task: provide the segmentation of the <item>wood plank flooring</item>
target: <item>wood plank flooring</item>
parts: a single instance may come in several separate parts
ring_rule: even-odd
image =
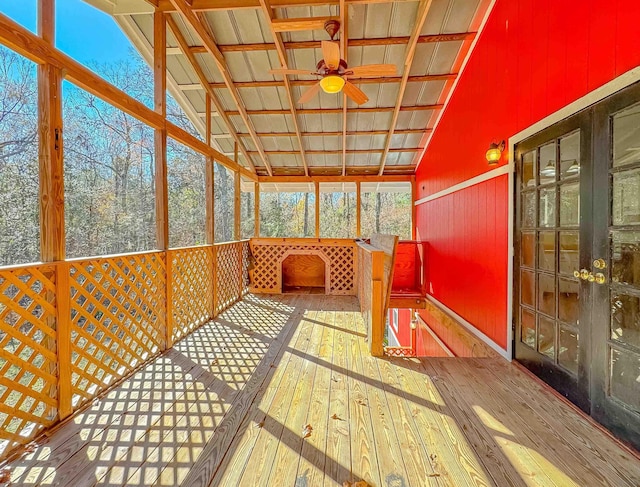
[[[469,486],[636,486],[640,484],[640,461],[554,395],[548,389],[503,359],[434,358],[414,359],[377,359],[368,355],[364,324],[354,297],[310,295],[250,296],[189,336],[49,436],[36,449],[10,465],[12,485],[109,486],[283,486],[300,487],[341,486],[344,481],[364,480],[374,487]],[[310,437],[302,437],[306,424],[313,428]]]

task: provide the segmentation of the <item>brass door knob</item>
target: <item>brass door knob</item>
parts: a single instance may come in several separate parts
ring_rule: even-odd
[[[596,273],[594,278],[596,283],[601,285],[605,283],[606,282],[606,278],[604,274],[602,273]]]
[[[573,273],[574,277],[576,278],[580,278],[581,276],[581,275],[580,271],[576,270]]]
[[[580,278],[584,280],[588,280],[589,278],[590,272],[586,269],[581,269],[580,274]]]
[[[593,266],[597,269],[605,269],[606,267],[606,263],[604,259],[600,258],[593,261]]]
[[[591,273],[590,272],[587,278],[588,282],[592,282],[596,281],[596,277]]]

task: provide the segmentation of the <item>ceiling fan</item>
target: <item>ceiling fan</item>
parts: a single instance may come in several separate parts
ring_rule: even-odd
[[[379,64],[365,65],[349,68],[345,60],[340,58],[340,49],[338,44],[332,40],[341,25],[337,20],[330,20],[325,23],[325,29],[331,37],[331,41],[322,41],[321,46],[323,57],[317,64],[315,71],[292,69],[278,69],[270,70],[269,74],[276,74],[287,75],[292,74],[321,76],[320,80],[303,93],[297,103],[303,104],[311,100],[321,89],[327,93],[337,93],[341,91],[358,105],[365,104],[369,100],[365,93],[348,80],[351,78],[356,78],[390,76],[396,75],[397,70],[394,64]]]

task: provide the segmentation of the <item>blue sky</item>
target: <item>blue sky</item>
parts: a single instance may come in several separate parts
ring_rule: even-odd
[[[56,44],[59,49],[85,65],[95,61],[102,63],[113,62],[126,58],[129,53],[130,43],[110,16],[80,0],[56,0]],[[0,13],[6,15],[30,30],[36,31],[37,0],[0,0]]]

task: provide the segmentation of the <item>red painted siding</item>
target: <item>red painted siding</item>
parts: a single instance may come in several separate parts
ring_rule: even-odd
[[[412,314],[410,309],[398,309],[398,323],[394,323],[394,318],[393,309],[389,309],[388,312],[390,325],[394,327],[393,331],[401,347],[411,347],[411,324]],[[398,332],[394,331],[397,326]]]
[[[483,156],[491,141],[505,140],[541,119],[640,64],[640,3],[636,0],[588,0],[559,2],[552,0],[498,0],[483,31],[417,172],[418,199],[430,195],[485,172],[489,169]],[[506,347],[508,198],[507,177],[503,176],[418,206],[417,238],[428,242],[429,282],[433,296],[478,328],[502,347]],[[506,164],[509,158],[505,151],[502,163]]]

